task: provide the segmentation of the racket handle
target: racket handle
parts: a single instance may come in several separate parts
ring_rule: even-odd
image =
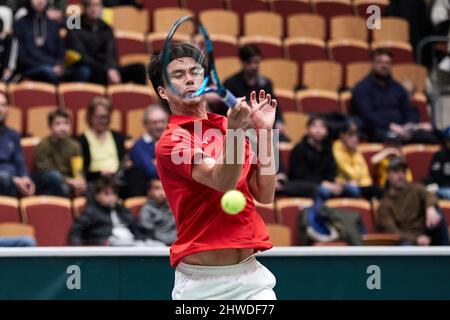
[[[224,102],[229,108],[233,108],[236,104],[237,102],[236,98],[229,90],[225,90],[225,94],[222,98]]]

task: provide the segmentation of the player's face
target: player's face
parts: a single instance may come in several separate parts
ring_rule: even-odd
[[[161,182],[158,180],[154,180],[153,182],[152,180],[151,186],[148,191],[148,195],[150,199],[152,199],[158,203],[162,203],[166,201],[166,195],[162,186]]]
[[[159,109],[152,112],[151,112],[145,121],[145,127],[147,132],[153,137],[158,140],[167,126],[168,122],[168,117],[166,113]]]
[[[2,94],[0,94],[0,123],[2,123],[5,121],[6,121],[8,110],[8,105],[6,97]]]
[[[88,5],[86,8],[86,13],[88,18],[93,20],[100,19],[102,15],[102,11],[103,7],[102,4],[102,0],[90,0]]]
[[[324,140],[328,134],[328,132],[327,128],[322,120],[317,120],[312,123],[308,129],[308,136],[314,140],[315,141],[320,142]]]
[[[53,121],[51,127],[51,133],[53,137],[60,138],[68,137],[70,133],[70,123],[69,119],[62,117],[56,117]]]
[[[48,3],[48,0],[32,0],[31,3],[32,8],[37,12],[41,12],[45,11],[46,8]]]
[[[177,92],[182,97],[175,96],[171,90],[167,86],[162,97],[166,96],[169,102],[181,103],[187,105],[195,105],[200,103],[205,98],[202,96],[193,98],[189,97],[196,92],[202,85],[204,78],[204,69],[193,59],[189,57],[177,58],[168,64],[167,69],[171,83],[175,88]]]
[[[388,56],[390,55],[382,54],[384,55],[379,55],[375,57],[373,64],[374,72],[378,75],[382,77],[387,77],[391,75],[391,71],[392,59]]]
[[[96,193],[95,198],[97,202],[103,206],[112,208],[116,206],[118,199],[117,195],[112,188],[106,188],[106,189],[99,191],[101,192]]]

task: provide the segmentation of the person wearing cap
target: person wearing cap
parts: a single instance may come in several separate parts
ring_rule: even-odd
[[[442,132],[443,138],[443,149],[439,151],[434,154],[431,162],[429,172],[429,176],[426,180],[427,185],[432,189],[436,190],[436,195],[440,198],[450,200],[450,126]]]
[[[376,175],[377,185],[384,188],[386,184],[388,175],[388,166],[391,159],[395,157],[403,157],[401,146],[402,146],[402,139],[397,133],[393,132],[389,132],[386,136],[384,143],[384,147],[382,150],[371,157],[370,161],[372,165],[375,169]],[[406,177],[408,182],[412,182],[413,178],[411,170],[408,168],[406,172]]]
[[[404,158],[400,157],[396,157],[390,160],[388,168],[388,188],[380,204],[379,213],[379,222],[381,231],[399,235],[402,245],[417,245],[421,246],[438,245],[449,245],[448,229],[444,219],[438,210],[437,203],[437,198],[432,194],[426,191],[425,187],[421,185],[409,183],[406,178],[406,171],[408,167]]]
[[[350,120],[346,122],[340,133],[339,139],[335,141],[332,148],[334,157],[338,168],[337,182],[342,184],[348,196],[357,197],[363,197],[368,198],[380,196],[380,189],[374,186],[370,175],[368,166],[361,152],[358,151],[359,137],[358,127],[355,122]]]

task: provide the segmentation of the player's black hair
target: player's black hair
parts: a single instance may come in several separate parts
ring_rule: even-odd
[[[165,87],[163,77],[163,51],[153,51],[150,62],[147,69],[148,75],[154,89],[157,94],[166,108],[167,110],[168,106],[166,101],[161,98],[158,91],[158,86]],[[174,60],[185,57],[189,57],[197,61],[202,61],[203,68],[207,68],[204,64],[203,56],[200,50],[195,46],[189,43],[179,43],[171,46],[169,50],[169,63]]]
[[[48,114],[48,126],[51,127],[53,123],[56,118],[61,117],[66,119],[69,120],[70,118],[69,114],[64,110],[60,108],[58,108]]]
[[[257,56],[261,57],[262,55],[260,49],[255,45],[251,44],[247,44],[239,48],[239,57],[242,62],[246,63],[250,61],[253,57]]]

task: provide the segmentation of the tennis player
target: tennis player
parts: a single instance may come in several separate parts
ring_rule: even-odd
[[[227,117],[208,113],[205,96],[187,98],[174,94],[162,80],[162,53],[154,53],[148,68],[149,77],[155,90],[164,103],[168,103],[172,114],[168,126],[156,146],[156,163],[159,175],[177,224],[178,238],[170,248],[170,263],[175,269],[175,282],[171,297],[175,300],[228,299],[253,300],[268,300],[277,299],[273,289],[276,283],[274,275],[255,259],[256,252],[266,250],[272,247],[265,224],[255,208],[254,199],[261,203],[272,203],[274,195],[275,175],[271,136],[277,102],[263,91],[251,93],[251,105],[246,104],[245,98],[238,98],[235,107],[229,110]],[[189,94],[200,88],[204,77],[203,68],[199,64],[201,51],[187,43],[180,43],[172,47],[167,69],[172,83],[180,93]],[[221,198],[225,192],[235,188],[245,195],[246,205],[243,211],[235,215],[226,214],[221,207]],[[251,149],[247,139],[234,133],[242,128],[247,128],[250,122],[257,131],[262,144],[268,151],[270,161],[261,161]]]

